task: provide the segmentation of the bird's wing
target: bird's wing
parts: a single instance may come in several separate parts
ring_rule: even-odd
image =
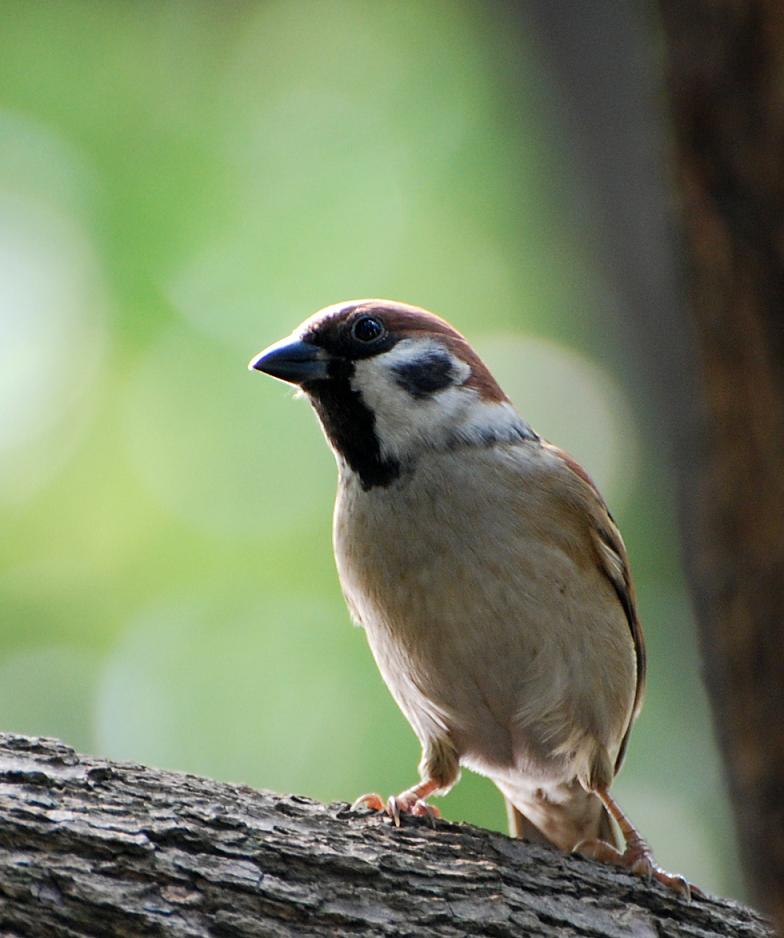
[[[636,688],[630,717],[616,757],[614,770],[617,775],[623,761],[631,727],[641,707],[644,693],[646,676],[646,654],[642,627],[636,611],[636,594],[630,572],[626,549],[619,531],[601,495],[587,472],[569,455],[552,444],[544,441],[540,444],[561,465],[568,475],[570,481],[569,490],[577,495],[579,503],[584,507],[589,527],[591,543],[594,547],[599,568],[611,584],[623,609],[630,631],[634,646],[636,662]]]

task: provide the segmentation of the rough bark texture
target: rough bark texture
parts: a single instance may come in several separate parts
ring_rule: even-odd
[[[691,0],[661,0],[669,63],[668,81],[675,132],[674,160],[681,187],[689,267],[687,277],[699,360],[700,424],[682,447],[687,544],[707,675],[719,736],[727,762],[745,869],[760,904],[772,912],[784,934],[784,537],[784,7],[779,0]]]
[[[59,741],[0,734],[0,932],[1,938],[67,936],[276,936],[281,935],[602,936],[769,936],[771,931],[757,914],[735,903],[710,899],[688,903],[623,872],[468,826],[439,822],[436,831],[416,820],[397,831],[379,817],[351,812],[345,804],[323,805],[303,797],[283,796],[185,775],[79,756]]]

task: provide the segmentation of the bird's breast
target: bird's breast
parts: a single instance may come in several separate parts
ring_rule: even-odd
[[[447,730],[468,762],[489,771],[495,766],[546,761],[546,752],[573,750],[584,736],[602,737],[610,750],[619,740],[627,721],[634,684],[633,648],[624,614],[610,586],[580,542],[580,532],[553,515],[554,508],[518,453],[478,452],[475,458],[434,456],[410,476],[383,490],[364,491],[350,476],[342,478],[336,504],[334,532],[336,558],[342,587],[355,617],[362,624],[383,677],[420,737]],[[620,676],[598,688],[596,675],[604,675],[610,665]]]

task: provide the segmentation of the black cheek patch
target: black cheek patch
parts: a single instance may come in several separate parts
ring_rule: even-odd
[[[398,385],[403,388],[416,399],[422,399],[448,387],[454,383],[454,374],[453,363],[450,357],[445,353],[433,351],[419,357],[409,362],[396,364],[394,368],[395,379]]]

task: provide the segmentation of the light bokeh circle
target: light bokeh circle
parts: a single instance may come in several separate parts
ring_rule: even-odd
[[[317,792],[323,797],[333,797],[344,788],[352,766],[361,761],[362,722],[371,720],[356,703],[359,676],[351,648],[364,638],[349,627],[345,610],[339,602],[318,602],[287,594],[268,596],[254,608],[239,609],[224,602],[175,598],[162,601],[132,619],[105,663],[95,700],[95,723],[98,749],[115,758],[128,758],[285,790]],[[338,731],[351,721],[355,730],[349,734]]]
[[[53,132],[17,115],[0,112],[0,334],[0,491],[5,502],[26,501],[60,470],[76,447],[96,408],[95,390],[107,349],[106,299],[98,259],[83,204],[90,174],[74,150],[63,144]]]
[[[247,358],[185,327],[175,326],[161,336],[141,359],[129,379],[125,395],[123,425],[129,457],[147,491],[163,510],[209,535],[271,539],[296,537],[330,512],[336,477],[334,462],[309,406],[302,400],[292,400],[292,388],[247,370],[247,360],[259,349],[248,339]]]
[[[474,345],[520,413],[541,435],[567,451],[585,467],[612,508],[623,503],[632,491],[637,471],[639,443],[633,411],[619,384],[608,371],[578,352],[553,340],[521,335],[493,335],[480,337]]]

